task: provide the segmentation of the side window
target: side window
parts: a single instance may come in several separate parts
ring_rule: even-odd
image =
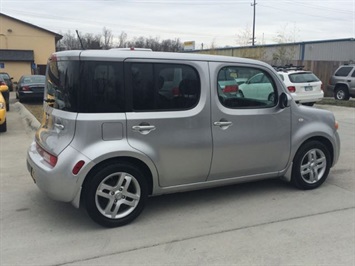
[[[187,65],[171,64],[131,63],[129,66],[130,73],[129,82],[128,82],[131,86],[133,100],[133,111],[156,111],[185,110],[190,109],[197,105],[200,95],[200,80],[197,71],[192,67]]]
[[[46,87],[45,91],[46,93],[45,97],[48,104],[56,109],[63,110],[71,112],[78,112],[83,111],[78,108],[78,101],[83,98],[85,93],[79,93],[79,61],[70,60],[68,61],[59,61],[51,59],[48,64],[47,69],[47,78]]]
[[[353,68],[351,67],[341,67],[335,74],[335,76],[348,76],[348,75]]]
[[[217,83],[219,100],[225,107],[234,109],[245,108],[266,108],[275,106],[277,102],[277,90],[274,81],[268,73],[260,69],[243,67],[234,67],[224,67],[219,71]],[[229,80],[223,79],[223,75],[219,73],[230,72],[234,73],[234,80]]]
[[[122,112],[125,108],[123,78],[123,64],[119,62],[103,62],[97,61],[93,62],[89,61],[87,62],[83,61],[81,69],[81,89],[79,97],[81,105],[80,108],[83,112],[97,113],[116,112]]]
[[[355,77],[355,68],[351,76],[351,77]]]

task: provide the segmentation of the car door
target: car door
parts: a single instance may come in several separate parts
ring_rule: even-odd
[[[354,90],[355,92],[355,68],[354,66],[353,71],[351,75],[351,78],[349,79],[350,83],[349,86],[353,92]]]
[[[213,156],[211,170],[208,180],[215,180],[235,177],[277,175],[278,171],[283,170],[286,166],[288,162],[290,154],[291,112],[290,108],[280,109],[277,104],[278,96],[283,89],[276,87],[282,84],[276,79],[276,75],[272,74],[264,67],[253,67],[233,65],[228,65],[212,62],[210,66],[211,75],[210,76],[211,84],[212,114]],[[254,97],[249,98],[233,97],[226,99],[219,96],[217,88],[218,81],[217,79],[219,70],[220,71],[226,68],[233,68],[237,71],[249,72],[251,76],[256,73],[266,75],[276,96],[271,99],[265,94],[264,98],[260,99],[256,93]],[[255,90],[251,83],[245,89]]]
[[[164,187],[200,182],[205,182],[209,172],[212,155],[212,137],[210,127],[210,97],[208,81],[208,62],[189,63],[169,61],[163,63],[132,59],[125,62],[126,83],[131,101],[130,111],[126,113],[127,119],[127,134],[129,144],[149,157],[155,164],[159,177],[159,186]]]

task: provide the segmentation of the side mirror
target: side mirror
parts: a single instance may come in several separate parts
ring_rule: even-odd
[[[279,106],[282,110],[283,109],[290,106],[290,100],[287,94],[283,92],[279,97]]]

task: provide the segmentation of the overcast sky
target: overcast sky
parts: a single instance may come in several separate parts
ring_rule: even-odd
[[[74,33],[76,29],[83,33],[101,33],[104,26],[117,36],[122,32],[127,33],[129,40],[139,36],[150,37],[157,37],[161,39],[174,39],[179,38],[181,42],[190,41],[196,41],[196,49],[201,48],[201,42],[207,49],[213,42],[217,47],[232,46],[238,46],[238,35],[242,35],[248,28],[252,33],[253,16],[252,0],[112,0],[0,0],[0,12],[5,14],[60,34],[70,31]],[[264,44],[275,43],[276,36],[280,33],[298,41],[306,41],[350,38],[355,37],[355,0],[257,0],[256,11],[256,28],[255,32],[257,44],[266,43]]]

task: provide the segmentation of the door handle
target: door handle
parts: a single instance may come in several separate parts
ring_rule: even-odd
[[[149,125],[141,124],[140,125],[132,126],[132,130],[135,132],[136,132],[140,133],[144,135],[148,134],[152,131],[156,129],[157,128],[153,125]]]
[[[216,126],[220,127],[222,129],[226,129],[233,125],[234,124],[230,121],[223,120],[215,122],[214,121],[213,125]]]
[[[64,128],[64,125],[57,123],[54,124],[54,125],[57,129],[62,130],[64,130],[65,126]]]

